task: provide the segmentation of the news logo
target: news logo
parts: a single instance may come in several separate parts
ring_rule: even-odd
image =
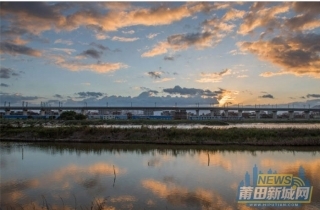
[[[237,200],[238,203],[247,204],[247,206],[260,207],[265,207],[269,206],[276,207],[299,207],[302,203],[311,203],[312,191],[313,187],[311,186],[309,181],[305,178],[305,171],[303,167],[300,167],[298,173],[298,177],[294,177],[293,174],[278,174],[276,171],[272,172],[271,168],[266,174],[260,171],[258,174],[258,167],[255,165],[253,168],[252,181],[251,183],[250,175],[247,170],[245,175],[245,179],[240,182],[238,187]]]

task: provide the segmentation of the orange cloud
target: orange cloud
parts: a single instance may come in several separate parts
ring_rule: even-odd
[[[213,82],[211,83],[217,82],[221,82],[222,78],[227,75],[230,75],[231,74],[231,70],[230,69],[226,69],[220,72],[214,73],[201,73],[201,76],[202,78],[195,81],[202,83],[204,83]]]
[[[89,70],[98,73],[107,73],[124,68],[127,68],[128,66],[122,63],[98,63],[90,64],[82,63],[79,61],[69,61],[64,58],[65,57],[59,56],[51,56],[50,60],[51,59],[57,65],[63,68],[67,69],[71,71],[80,71]]]
[[[276,15],[287,12],[290,8],[290,4],[288,3],[285,3],[269,8],[264,8],[262,4],[258,6],[255,4],[251,7],[251,11],[244,17],[244,22],[240,25],[238,33],[245,35],[249,33],[253,32],[253,30],[259,27],[270,27],[268,28],[280,27],[280,23],[277,21],[277,17]]]
[[[227,12],[226,12],[222,19],[225,21],[233,20],[241,18],[243,18],[243,16],[244,16],[246,12],[242,10],[239,10],[232,8]]]
[[[141,55],[143,57],[154,57],[154,56],[162,54],[167,53],[169,48],[170,48],[170,45],[166,42],[161,42],[159,43],[150,50],[146,52]]]
[[[283,68],[283,70],[279,73],[264,73],[260,76],[271,76],[285,74],[287,73],[302,76],[304,75],[311,76],[318,78],[320,77],[320,50],[319,45],[320,35],[316,34],[305,34],[292,37],[288,38],[282,37],[276,37],[269,41],[265,41],[261,40],[254,42],[246,42],[238,43],[241,50],[250,52],[258,56],[261,60],[266,60],[274,64]]]
[[[195,206],[201,209],[215,209],[219,208],[229,210],[234,209],[217,193],[201,188],[195,189],[193,192],[184,187],[178,186],[174,184],[170,183],[169,184],[151,179],[147,179],[142,181],[142,186],[150,191],[157,196],[165,199],[170,203],[176,206]]]

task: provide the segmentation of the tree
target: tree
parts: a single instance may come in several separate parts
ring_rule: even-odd
[[[76,120],[85,120],[86,118],[86,116],[82,114],[76,114],[75,117]]]
[[[78,114],[74,111],[66,111],[62,112],[59,118],[63,120],[82,120],[86,119],[86,116],[82,114]]]

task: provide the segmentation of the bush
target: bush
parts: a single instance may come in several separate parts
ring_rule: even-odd
[[[66,120],[82,120],[86,119],[86,116],[82,114],[77,114],[76,112],[72,111],[64,111],[66,112],[62,112],[59,118],[59,119]]]

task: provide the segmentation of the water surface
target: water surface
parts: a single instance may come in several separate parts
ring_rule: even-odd
[[[298,175],[299,167],[303,166],[307,178],[313,187],[313,196],[310,204],[305,204],[294,209],[320,209],[320,148],[296,147],[292,148],[217,146],[176,146],[140,145],[77,144],[31,143],[26,144],[1,142],[1,209],[96,209],[104,207],[100,209],[256,209],[242,204],[238,204],[236,200],[238,185],[245,177],[247,171],[252,174],[252,169],[255,164],[263,172],[267,172],[270,168],[278,173]],[[283,207],[280,209],[293,209]],[[263,208],[267,209],[279,209],[277,208]]]

